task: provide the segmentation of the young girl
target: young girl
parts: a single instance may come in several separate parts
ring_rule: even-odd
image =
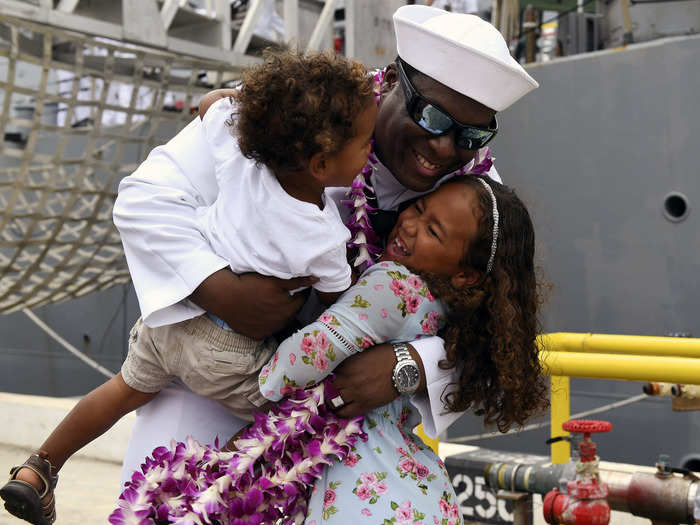
[[[541,373],[536,342],[538,297],[534,268],[534,231],[527,211],[514,192],[497,183],[478,177],[463,176],[450,180],[433,193],[423,197],[400,215],[380,262],[367,270],[356,284],[314,322],[283,342],[259,377],[261,390],[268,399],[276,401],[291,393],[299,400],[297,387],[316,384],[346,358],[380,342],[396,342],[397,359],[405,341],[439,333],[445,338],[448,358],[439,365],[446,370],[457,366],[461,378],[443,396],[446,411],[460,412],[470,408],[503,431],[526,420],[547,405],[546,390]],[[322,470],[313,468],[326,462],[322,447],[303,444],[302,431],[287,439],[266,432],[266,427],[290,428],[289,415],[302,410],[283,406],[281,419],[261,417],[235,444],[239,451],[232,456],[221,453],[229,482],[207,470],[199,479],[204,486],[193,485],[194,499],[174,501],[153,494],[144,480],[154,481],[159,476],[175,486],[159,469],[169,470],[166,462],[136,478],[111,523],[131,523],[120,519],[140,509],[135,502],[148,505],[164,504],[163,514],[169,521],[187,511],[204,517],[203,522],[238,523],[236,500],[246,502],[249,494],[259,495],[253,508],[262,513],[279,506],[279,500],[293,510],[305,509],[305,523],[310,525],[352,523],[435,523],[454,525],[461,521],[452,486],[440,459],[411,432],[421,419],[408,395],[401,395],[393,402],[364,416],[365,440],[346,440],[353,421],[339,433],[339,422],[321,407],[311,410],[310,427],[297,422],[312,441],[330,443],[326,448],[344,460]],[[318,477],[307,506],[285,500],[284,495],[305,498],[306,494],[292,483],[307,484],[309,471]],[[247,473],[257,458],[265,458],[256,471],[266,482],[254,491]],[[279,483],[282,499],[275,499],[270,480],[291,480]],[[341,390],[326,396],[351,405]],[[209,450],[204,456],[210,469],[217,453]],[[308,477],[288,475],[296,468]],[[323,431],[317,415],[327,417]],[[275,456],[279,450],[288,451],[287,458]],[[252,509],[245,518],[255,523]],[[239,465],[247,474],[235,473]]]
[[[235,96],[236,108],[225,133],[207,128],[207,115],[203,115],[204,130],[215,158],[228,160],[215,166],[220,192],[214,205],[198,210],[199,228],[219,256],[227,261],[234,273],[253,272],[285,279],[313,275],[318,294],[330,302],[351,285],[351,270],[347,262],[345,246],[350,237],[333,200],[325,196],[326,187],[348,186],[366,162],[377,111],[372,90],[372,79],[361,64],[330,53],[306,54],[291,52],[267,55],[265,62],[247,71]],[[165,325],[152,318],[148,326],[140,319],[131,331],[128,355],[119,374],[86,396],[58,426],[36,454],[11,471],[10,480],[0,491],[9,512],[36,525],[55,521],[54,494],[58,470],[73,453],[111,427],[120,417],[146,403],[175,378],[181,379],[193,392],[218,400],[236,416],[251,421],[254,410],[266,402],[258,389],[257,374],[275,350],[274,342],[254,340],[232,331],[224,323],[207,315],[180,317],[180,322]]]

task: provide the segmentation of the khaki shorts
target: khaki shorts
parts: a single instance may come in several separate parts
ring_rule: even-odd
[[[179,378],[195,393],[219,401],[235,416],[249,421],[253,421],[253,412],[267,401],[259,391],[258,374],[274,353],[277,346],[273,339],[261,341],[252,339],[219,326],[205,315],[175,324],[152,328],[145,325],[140,318],[130,332],[128,354],[121,370],[124,381],[131,387],[142,392],[158,392],[173,380]]]

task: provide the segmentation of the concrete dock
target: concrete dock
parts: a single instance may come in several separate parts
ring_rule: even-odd
[[[107,523],[107,518],[115,507],[115,501],[119,494],[120,476],[121,467],[119,463],[99,460],[83,456],[77,456],[69,461],[61,471],[59,484],[56,492],[58,517],[57,524],[74,525],[87,525]],[[0,465],[3,469],[3,484],[5,469],[22,461],[30,454],[27,450],[12,446],[0,445]],[[0,525],[16,525],[27,523],[11,515],[2,507],[0,511]]]
[[[115,503],[120,492],[121,459],[124,455],[135,416],[129,415],[119,422],[103,436],[87,446],[67,462],[60,473],[57,491],[57,525],[90,525],[107,523],[107,518],[116,507]],[[58,398],[0,393],[0,482],[4,484],[10,467],[23,462],[34,449],[38,448],[49,433],[77,402],[78,398]],[[19,525],[25,523],[11,515],[0,504],[0,525]]]

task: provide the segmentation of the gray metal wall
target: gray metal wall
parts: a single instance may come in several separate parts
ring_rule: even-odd
[[[555,285],[545,320],[548,330],[605,332],[662,335],[672,332],[691,332],[700,337],[700,166],[700,36],[641,45],[622,51],[609,51],[556,61],[529,69],[542,86],[500,116],[503,130],[493,145],[497,166],[505,182],[516,187],[529,204],[536,223],[541,257],[547,279]],[[691,208],[686,220],[674,224],[662,214],[664,198],[671,190],[686,194]]]
[[[700,56],[700,37],[687,37],[562,59],[528,69],[542,86],[499,117],[502,130],[493,145],[497,167],[505,182],[515,187],[529,205],[537,229],[539,256],[545,279],[554,285],[544,315],[545,330],[651,335],[665,335],[670,332],[689,332],[700,338]],[[600,438],[603,459],[650,464],[659,452],[669,452],[676,463],[687,454],[700,450],[700,416],[696,413],[673,413],[669,398],[646,401],[596,417],[614,422],[613,435]],[[573,380],[572,411],[588,409],[641,392],[641,383],[583,380]],[[488,447],[544,453],[548,430],[479,443]],[[662,211],[664,198],[671,190],[684,193],[691,207],[686,220],[675,223],[666,219]],[[483,432],[477,419],[469,416],[449,430],[452,436]]]
[[[0,392],[8,392],[55,396],[72,396],[83,395],[107,379],[73,356],[39,328],[21,312],[0,316]],[[39,317],[71,344],[105,367],[115,372],[119,370],[123,359],[126,355],[128,332],[138,316],[139,309],[133,289],[130,284],[119,286],[74,300],[33,310]]]

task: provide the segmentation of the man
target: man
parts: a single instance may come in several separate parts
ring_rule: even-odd
[[[538,85],[509,54],[505,41],[494,27],[472,15],[450,13],[429,7],[412,5],[400,8],[394,15],[399,59],[386,68],[381,87],[374,147],[378,161],[371,179],[380,209],[393,211],[402,203],[435,187],[442,179],[463,168],[473,169],[475,155],[482,155],[498,127],[494,116]],[[196,118],[166,145],[154,149],[137,171],[121,182],[113,217],[120,232],[145,323],[155,326],[184,320],[207,311],[224,320],[233,330],[258,339],[280,330],[298,311],[305,298],[287,293],[311,282],[306,277],[284,281],[258,275],[234,275],[227,267],[226,261],[214,254],[196,227],[195,208],[213,202],[217,193],[211,149],[202,134],[200,119]],[[381,345],[347,360],[336,371],[335,385],[342,397],[341,416],[354,416],[388,403],[401,393],[413,393],[412,401],[421,413],[426,434],[437,437],[457,416],[443,416],[441,397],[451,381],[451,371],[440,370],[437,363],[445,356],[439,337],[415,341],[409,347],[410,356],[401,355],[390,345]],[[212,442],[216,435],[224,442],[242,426],[212,400],[200,398],[182,388],[173,387],[164,391],[140,411],[124,467],[126,477],[154,447],[191,434],[202,442]],[[392,382],[399,359],[415,368],[412,385]],[[238,146],[228,132],[221,132],[222,140],[230,140],[232,150]],[[498,178],[493,168],[488,175]]]

